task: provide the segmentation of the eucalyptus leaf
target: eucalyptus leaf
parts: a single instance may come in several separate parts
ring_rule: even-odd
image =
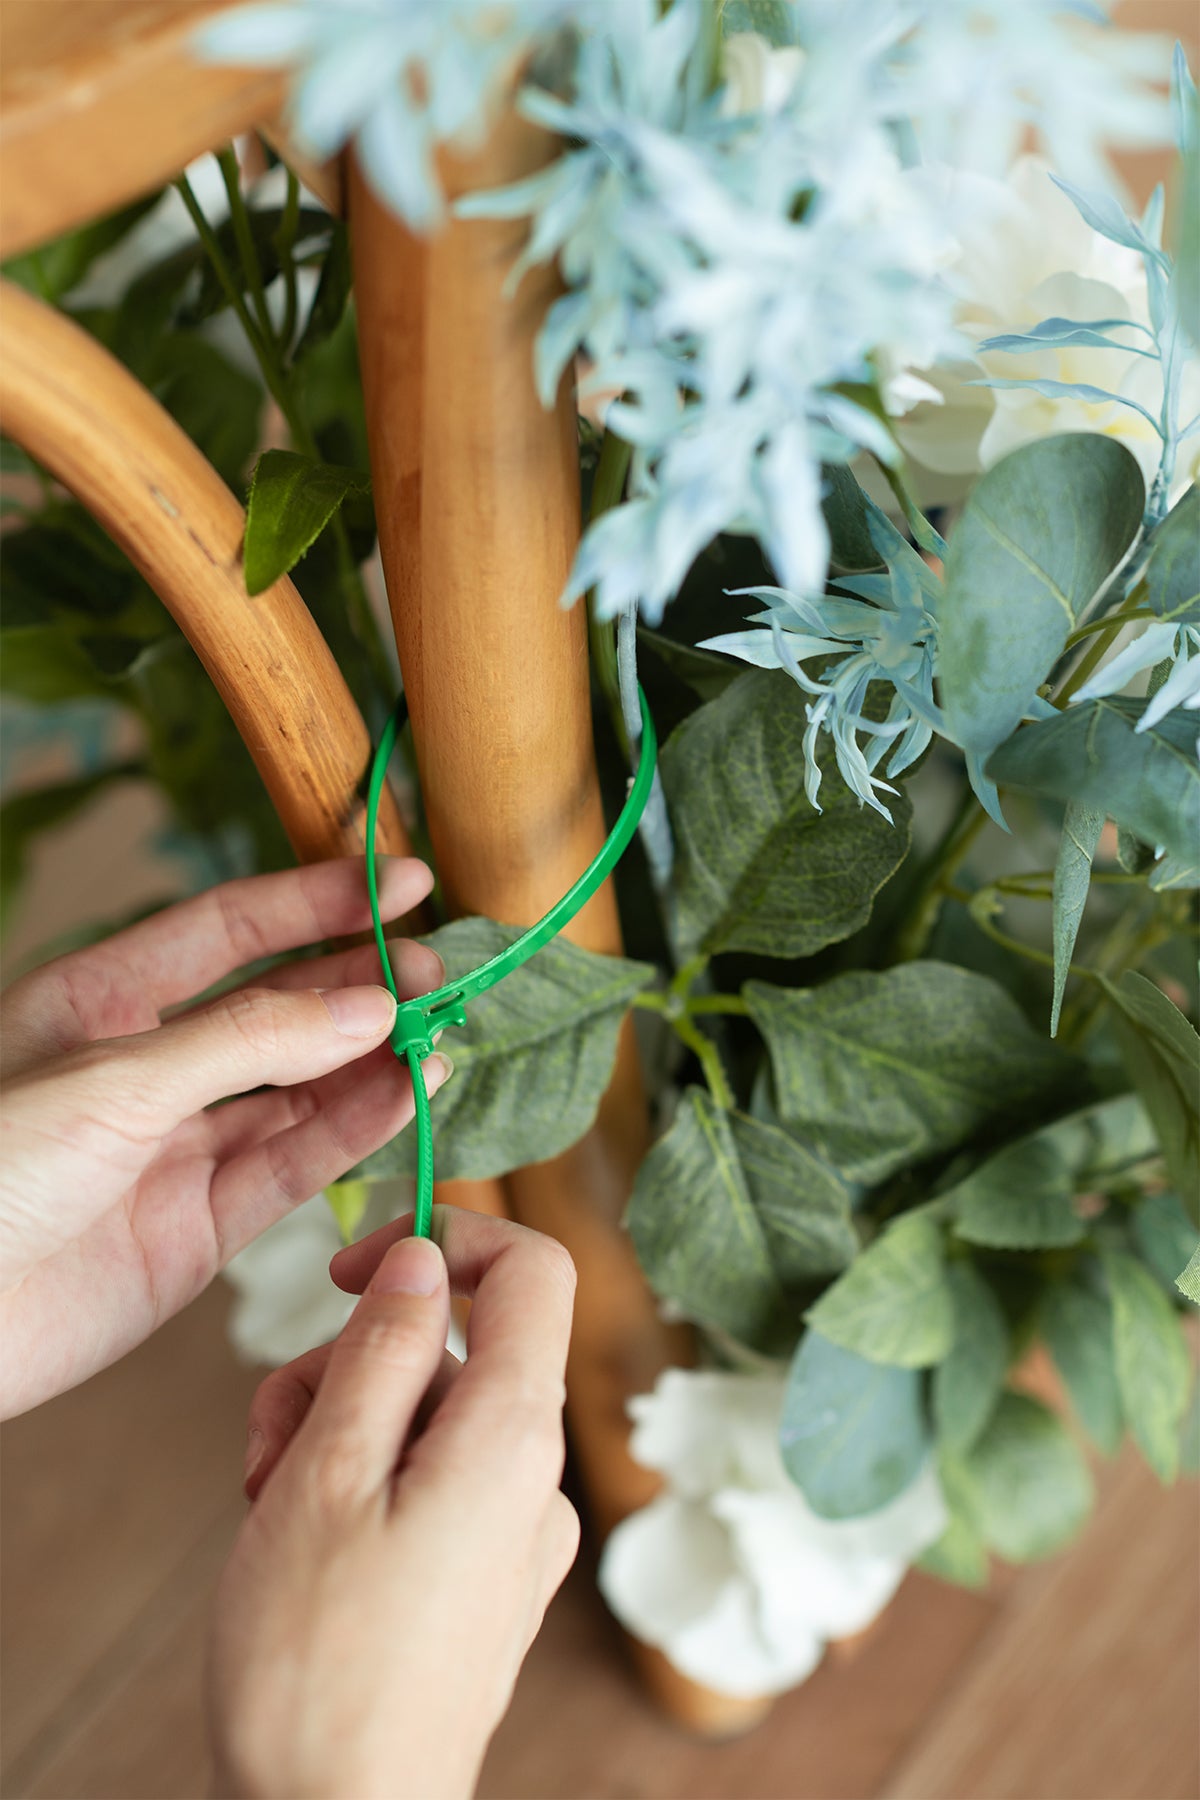
[[[255,468],[248,501],[244,549],[244,569],[247,592],[253,596],[262,592],[287,572],[304,556],[346,498],[370,493],[369,479],[355,470],[340,468],[290,451],[268,450],[261,456]]]
[[[1057,1035],[1064,990],[1090,884],[1092,862],[1106,816],[1103,810],[1088,808],[1071,800],[1066,808],[1053,882],[1053,934],[1054,980],[1050,1030],[1051,1037]]]
[[[965,749],[985,756],[1014,732],[1063,649],[1069,632],[1132,542],[1141,521],[1145,496],[1141,472],[1129,451],[1112,438],[1074,433],[1041,439],[1010,454],[984,474],[973,489],[949,543],[940,625],[938,673],[948,735]]]
[[[554,1156],[584,1136],[612,1073],[620,1027],[634,995],[650,984],[656,972],[649,966],[589,952],[556,937],[525,964],[469,1004],[467,1028],[445,1044],[455,1063],[455,1076],[433,1101],[435,1163],[440,1179],[481,1179]],[[424,940],[441,954],[451,982],[511,944],[520,931],[482,918],[467,918],[442,927]],[[371,1177],[415,1173],[415,1133],[406,1130],[353,1173]]]
[[[674,932],[681,957],[739,949],[781,957],[805,957],[848,936],[868,919],[876,893],[902,861],[909,843],[911,810],[906,799],[897,797],[894,827],[860,802],[835,775],[822,785],[822,813],[806,798],[803,741],[807,725],[804,695],[790,679],[778,672],[750,671],[678,726],[666,745],[660,761],[676,847]]]
[[[954,1339],[949,1353],[935,1369],[932,1384],[933,1414],[940,1443],[952,1452],[968,1450],[983,1431],[1000,1397],[1010,1359],[1010,1337],[1004,1313],[989,1283],[969,1261],[955,1261],[946,1270],[954,1306]]]
[[[883,972],[857,971],[814,988],[790,990],[752,981],[743,989],[752,1017],[767,1040],[779,1113],[784,1126],[850,1180],[873,1184],[916,1162],[960,1146],[985,1127],[1014,1124],[1067,1098],[1077,1080],[1078,1063],[1032,1030],[1014,1001],[997,983],[969,971],[933,961],[911,961]]]
[[[925,1367],[943,1360],[952,1347],[955,1332],[954,1303],[945,1263],[943,1232],[935,1219],[922,1212],[899,1217],[863,1252],[804,1316],[811,1327],[834,1343],[874,1362],[905,1368]]]
[[[1187,1216],[1177,1195],[1168,1189],[1148,1194],[1132,1208],[1130,1219],[1134,1240],[1141,1255],[1170,1296],[1174,1296],[1179,1275],[1197,1250],[1197,1231]]]
[[[1144,732],[1135,729],[1148,702],[1119,697],[1097,699],[1071,706],[1054,717],[1026,725],[990,756],[986,773],[1000,785],[1068,801],[1085,808],[1102,810],[1146,842],[1193,861],[1197,834],[1200,829],[1200,766],[1196,754],[1196,722],[1193,714],[1179,707]]]
[[[1185,1017],[1150,980],[1129,970],[1117,984],[1105,977],[1099,977],[1111,1007],[1112,1025],[1124,1062],[1154,1124],[1174,1187],[1196,1223],[1200,1199],[1200,1039]]]
[[[1190,1363],[1179,1316],[1149,1271],[1134,1256],[1106,1251],[1103,1260],[1112,1299],[1116,1372],[1125,1416],[1147,1463],[1164,1483],[1172,1482],[1178,1472],[1179,1436],[1191,1383]]]
[[[1200,490],[1193,484],[1154,533],[1151,553],[1145,573],[1146,602],[1161,619],[1182,626],[1200,626]]]
[[[1122,1439],[1124,1420],[1114,1358],[1112,1308],[1107,1298],[1073,1278],[1052,1282],[1041,1299],[1038,1316],[1039,1327],[1083,1429],[1105,1455],[1115,1455]]]
[[[1093,1485],[1083,1456],[1055,1412],[1028,1396],[1006,1390],[982,1436],[961,1461],[966,1513],[984,1544],[1007,1560],[1018,1563],[1052,1555],[1077,1534],[1092,1507]]]
[[[780,1423],[780,1443],[784,1466],[816,1514],[840,1520],[875,1512],[908,1487],[920,1471],[929,1447],[921,1407],[920,1378],[915,1370],[881,1366],[833,1343],[812,1329],[806,1333],[791,1364]]]
[[[703,1089],[686,1090],[670,1131],[650,1150],[638,1173],[626,1221],[641,1264],[656,1293],[691,1318],[770,1355],[792,1350],[800,1328],[800,1306],[795,1289],[839,1272],[854,1258],[858,1245],[844,1184],[781,1130],[720,1106]]]

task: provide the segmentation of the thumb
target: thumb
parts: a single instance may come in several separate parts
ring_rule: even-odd
[[[329,990],[241,989],[222,997],[205,1009],[179,1017],[152,1030],[105,1042],[88,1055],[96,1076],[121,1088],[124,1110],[134,1109],[141,1119],[164,1132],[211,1103],[265,1085],[289,1086],[318,1078],[366,1054],[385,1040],[395,1019],[396,1002],[383,986],[361,986]]]
[[[314,1488],[334,1510],[370,1499],[390,1478],[426,1392],[441,1367],[449,1322],[449,1281],[442,1253],[430,1239],[407,1239],[391,1247],[331,1352],[317,1395],[285,1461],[293,1471],[305,1464],[315,1472]]]

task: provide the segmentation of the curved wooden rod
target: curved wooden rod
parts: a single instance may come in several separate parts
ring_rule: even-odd
[[[366,726],[322,635],[291,581],[285,577],[254,599],[246,594],[241,567],[243,508],[180,427],[122,365],[66,316],[8,283],[0,283],[0,426],[84,504],[132,560],[169,609],[214,681],[256,764],[298,857],[303,862],[362,850],[365,807],[359,790],[371,750]],[[396,855],[409,852],[407,835],[390,793],[380,811],[381,846]]]
[[[521,223],[451,221],[433,240],[417,240],[383,210],[352,167],[348,185],[364,387],[382,552],[431,835],[447,902],[457,912],[481,912],[512,924],[531,924],[567,889],[603,842],[605,830],[592,738],[586,614],[558,605],[580,527],[574,398],[566,385],[554,412],[543,411],[533,386],[531,346],[549,295],[541,276],[529,277],[512,300],[504,285],[524,233]],[[690,1334],[663,1324],[620,1221],[648,1139],[647,1111],[632,1024],[626,1020],[612,1082],[592,1130],[564,1155],[514,1173],[506,1182],[516,1218],[558,1237],[573,1254],[579,1278],[567,1384],[567,1419],[599,1535],[654,1496],[659,1479],[628,1456],[627,1399],[649,1388],[664,1365],[690,1360]],[[680,1675],[657,1653],[640,1644],[635,1649],[647,1683],[674,1716],[713,1736],[756,1722],[767,1706],[708,1693]],[[550,140],[512,117],[502,122],[474,164],[444,163],[449,191],[516,180],[544,162]],[[611,883],[604,885],[564,934],[594,951],[620,953],[621,932]]]

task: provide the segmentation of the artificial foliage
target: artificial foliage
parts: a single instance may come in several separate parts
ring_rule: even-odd
[[[580,468],[590,519],[564,600],[590,607],[598,758],[614,811],[629,767],[629,671],[636,661],[664,742],[657,810],[616,878],[630,961],[555,943],[476,1005],[433,1113],[440,1175],[488,1177],[552,1156],[584,1134],[608,1082],[621,1021],[632,1011],[653,1085],[656,1137],[639,1171],[625,1223],[659,1298],[698,1326],[713,1370],[778,1375],[778,1445],[787,1477],[822,1521],[873,1515],[934,1469],[949,1522],[924,1562],[951,1581],[982,1582],[990,1553],[1018,1561],[1054,1552],[1081,1527],[1091,1500],[1087,1443],[1111,1456],[1128,1434],[1164,1482],[1196,1455],[1185,1319],[1199,1299],[1200,1043],[1193,1027],[1200,833],[1200,496],[1187,477],[1195,462],[1195,204],[1167,228],[1161,195],[1136,219],[1104,189],[1103,140],[1167,135],[1154,58],[1050,0],[965,0],[950,6],[775,0],[508,4],[481,35],[486,0],[360,8],[309,3],[233,12],[203,52],[296,64],[294,125],[310,149],[329,152],[352,138],[383,196],[422,230],[442,217],[433,149],[476,136],[516,58],[527,72],[516,103],[565,146],[521,189],[470,196],[463,214],[529,216],[524,265],[557,259],[562,277],[529,375],[548,401],[578,354],[586,393],[608,395],[603,425],[580,424]],[[249,504],[244,568],[251,593],[290,569],[376,730],[396,679],[359,573],[375,542],[345,233],[280,166],[256,195],[227,151],[206,208],[186,175],[177,185],[191,230],[166,255],[133,260],[118,292],[94,278],[144,226],[150,202],[33,254],[7,271],[68,311],[135,370]],[[141,749],[3,807],[5,898],[18,893],[30,837],[132,773],[158,786],[203,878],[279,864],[287,853],[248,759],[190,650],[147,588],[75,504],[10,446],[1,682],[22,713],[64,729],[96,703],[136,718]],[[1007,331],[956,320],[929,171],[1008,168],[1020,124],[1037,126],[1062,178],[1051,199],[1144,296],[1145,317],[1052,311],[1011,320]],[[923,504],[919,426],[948,403],[991,410],[1016,441],[981,468],[977,437],[953,497]],[[432,934],[452,978],[508,941],[505,923],[460,919]],[[1173,98],[1185,193],[1196,194],[1195,92],[1177,57]],[[338,1201],[353,1222],[373,1182],[413,1167],[404,1135],[362,1168]],[[1062,1378],[1061,1413],[1021,1387],[1039,1346]],[[1103,385],[1114,358],[1137,373],[1135,390]],[[420,100],[396,78],[414,62],[429,75]],[[760,87],[739,103],[735,83],[752,63]]]

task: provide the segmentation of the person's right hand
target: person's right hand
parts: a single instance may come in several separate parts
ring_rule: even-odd
[[[560,1245],[518,1225],[438,1206],[434,1242],[410,1239],[411,1218],[389,1226],[334,1258],[334,1279],[363,1297],[340,1338],[266,1378],[251,1408],[246,1487],[253,1503],[219,1587],[210,1663],[210,1706],[220,1795],[302,1800],[463,1800],[473,1789],[488,1741],[507,1706],[518,1670],[578,1547],[578,1519],[561,1491],[563,1378],[574,1292],[574,1266]],[[451,1292],[472,1298],[464,1366],[444,1350]]]

